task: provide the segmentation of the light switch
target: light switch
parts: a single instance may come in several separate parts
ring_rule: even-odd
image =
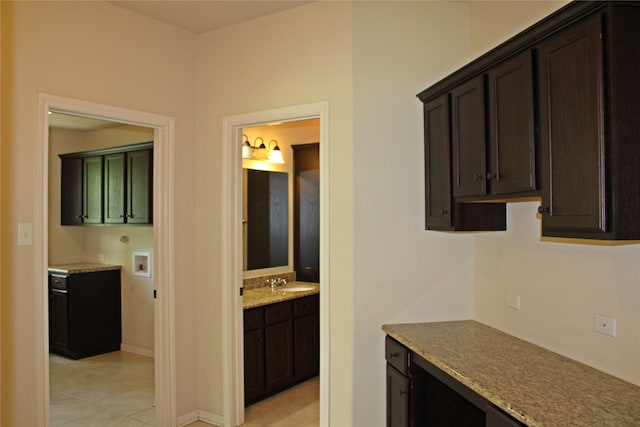
[[[33,228],[32,223],[18,223],[18,246],[31,246],[33,243]]]

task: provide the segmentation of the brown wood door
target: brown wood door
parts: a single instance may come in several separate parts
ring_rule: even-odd
[[[450,136],[449,95],[446,94],[424,104],[424,138],[425,174],[425,229],[450,229],[452,225],[452,211],[450,149],[451,140]]]
[[[264,329],[262,328],[244,332],[244,382],[245,406],[260,399],[265,393],[265,352]]]
[[[292,320],[279,323],[265,327],[265,340],[266,384],[267,392],[283,389],[291,384],[293,380],[293,341]]]
[[[296,274],[296,279],[300,281],[320,282],[320,254],[319,250],[320,242],[320,170],[319,143],[292,145],[294,153],[294,267]]]
[[[451,91],[452,154],[452,163],[453,197],[477,196],[486,194],[486,157],[485,134],[484,83],[484,76],[479,76],[462,84]]]
[[[102,223],[102,216],[103,174],[103,160],[102,156],[91,156],[83,159],[83,224],[98,224]]]
[[[125,177],[125,171],[126,165],[125,161],[126,153],[115,153],[104,156],[104,223],[119,224],[125,223],[126,184]]]
[[[490,194],[509,194],[527,192],[536,190],[536,148],[535,144],[533,87],[531,51],[528,50],[490,69],[488,73],[489,123],[489,165],[486,176]]]
[[[539,70],[542,171],[542,226],[543,232],[606,232],[606,198],[603,109],[603,69],[600,14],[585,19],[548,39],[539,46]]]
[[[132,224],[152,224],[152,218],[152,150],[146,149],[142,150],[132,151],[127,153],[127,205],[126,222]]]
[[[61,158],[61,225],[78,225],[83,223],[83,206],[82,202],[83,198],[83,159],[78,157],[73,158]]]

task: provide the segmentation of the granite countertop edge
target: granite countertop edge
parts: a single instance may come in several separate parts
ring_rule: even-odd
[[[294,282],[290,282],[285,286],[281,288],[272,289],[269,287],[262,287],[243,291],[243,309],[249,309],[304,297],[321,293],[320,292],[320,287],[318,283],[304,282]],[[299,286],[314,286],[314,289],[306,291],[290,292],[283,291],[288,287]]]
[[[48,267],[48,273],[73,274],[95,272],[103,271],[118,270],[122,269],[121,265],[108,264],[96,263],[75,263],[71,264],[55,264]]]
[[[472,320],[397,324],[386,324],[381,327],[383,331],[415,353],[527,426],[536,427],[559,425],[572,425],[597,426],[601,425],[634,426],[640,425],[640,387],[636,385],[476,321]],[[500,349],[472,344],[470,348],[466,348],[467,343],[460,343],[461,339],[481,337],[492,344],[500,343],[504,346]],[[577,387],[568,380],[575,376],[592,382],[590,386],[598,389],[597,400],[587,387]],[[508,355],[507,359],[492,356],[494,352]],[[531,360],[519,356],[533,352]],[[569,399],[563,397],[568,391],[572,393]],[[494,366],[486,367],[495,360]],[[523,400],[521,395],[526,395],[527,399]],[[558,372],[565,374],[559,378]],[[454,337],[459,331],[460,337]]]

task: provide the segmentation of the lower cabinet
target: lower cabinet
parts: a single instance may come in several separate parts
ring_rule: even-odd
[[[105,271],[73,274],[49,274],[49,346],[51,352],[76,359],[119,350],[121,343],[121,309],[120,270]]]
[[[319,371],[319,295],[313,295],[292,300],[244,310],[244,368],[245,406],[253,403],[317,375]]]
[[[388,336],[385,345],[385,354],[387,362],[387,427],[431,426],[435,427],[448,426],[483,427],[518,427],[524,425],[491,404],[484,398]]]

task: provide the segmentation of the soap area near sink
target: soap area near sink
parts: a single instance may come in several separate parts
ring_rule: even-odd
[[[295,272],[281,274],[257,277],[243,280],[243,309],[247,309],[307,296],[320,294],[320,284],[313,282],[304,282],[295,280]],[[272,280],[276,280],[283,279],[282,285],[273,287],[270,284]]]

